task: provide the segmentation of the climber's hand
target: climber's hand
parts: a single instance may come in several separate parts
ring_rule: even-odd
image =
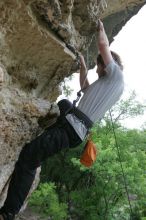
[[[97,25],[97,32],[102,31],[104,30],[104,26],[102,21],[99,19],[98,18]]]

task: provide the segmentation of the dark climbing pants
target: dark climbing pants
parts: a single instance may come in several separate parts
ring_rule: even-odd
[[[35,139],[29,143],[25,145],[21,152],[15,167],[10,183],[6,200],[2,209],[6,212],[9,212],[13,214],[17,214],[22,206],[24,201],[28,194],[31,187],[36,174],[36,170],[42,163],[44,161],[49,157],[57,153],[63,149],[66,148],[74,147],[80,144],[82,140],[78,136],[74,130],[64,117],[62,119],[57,121],[54,125],[44,131],[44,133],[39,136]]]

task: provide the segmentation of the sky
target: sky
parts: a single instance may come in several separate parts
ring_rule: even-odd
[[[126,85],[126,89],[135,89],[138,94],[141,98],[146,100],[146,53],[145,55],[146,49],[146,30],[145,26],[146,16],[146,4],[139,12],[139,13],[131,18],[114,39],[114,41],[111,46],[110,48],[120,54],[121,57],[124,65],[124,76]]]
[[[145,24],[146,18],[146,4],[138,13],[138,14],[132,17],[126,24],[114,39],[113,43],[110,45],[110,49],[116,52],[120,55],[123,62],[124,68],[125,87],[125,91],[123,96],[129,95],[129,91],[135,90],[137,95],[137,99],[141,102],[146,103],[146,28]],[[123,125],[129,128],[140,128],[146,119],[146,112],[145,115],[131,120],[131,119],[123,121]],[[73,100],[76,96],[76,92],[80,89],[78,80],[79,74],[75,73],[72,81],[67,83],[74,91],[69,99]],[[96,80],[97,76],[96,71],[96,66],[94,69],[89,71],[88,76],[89,80],[91,83]]]
[[[110,48],[120,54],[121,57],[124,65],[125,90],[125,92],[127,95],[129,90],[135,90],[137,95],[137,99],[145,104],[146,102],[146,30],[145,26],[146,16],[146,4],[138,13],[138,14],[132,17],[122,29],[119,33],[114,39],[114,41],[111,46]],[[141,117],[136,117],[134,120],[128,119],[123,122],[123,125],[129,128],[140,128],[145,120],[146,123],[146,113]]]

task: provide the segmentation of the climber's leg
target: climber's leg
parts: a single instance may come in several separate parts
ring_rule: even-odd
[[[76,146],[82,142],[71,126],[64,120],[61,124],[57,123],[52,127],[48,129],[41,135],[31,142],[25,145],[21,152],[15,167],[9,187],[8,192],[7,198],[2,209],[5,213],[8,213],[17,214],[22,206],[25,199],[28,194],[34,179],[35,178],[36,168],[39,167],[44,160],[60,151],[64,148],[67,148]]]

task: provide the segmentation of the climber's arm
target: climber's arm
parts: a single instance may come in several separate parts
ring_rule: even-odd
[[[88,72],[85,62],[84,58],[81,54],[80,56],[80,86],[82,90],[87,88],[89,86],[89,82],[87,78],[87,72]]]
[[[104,28],[103,24],[100,19],[99,21],[98,19],[97,32],[98,33],[97,42],[98,48],[103,59],[105,65],[107,66],[111,61],[113,59],[109,48],[109,42],[106,34]]]

